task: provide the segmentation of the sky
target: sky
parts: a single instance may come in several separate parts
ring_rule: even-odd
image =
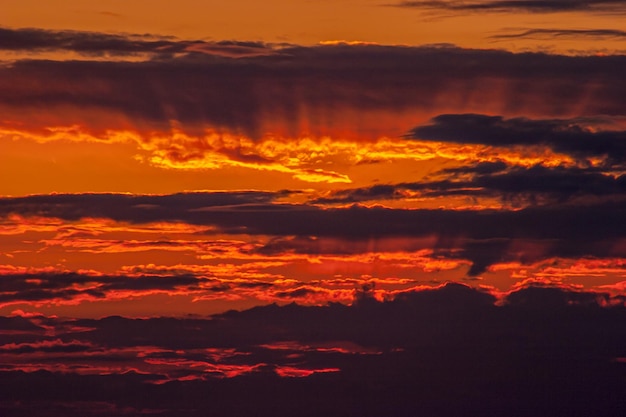
[[[150,1],[3,0],[0,10],[0,331],[1,414],[11,416],[172,415],[450,416],[469,415],[622,415],[626,390],[626,309],[626,3],[622,0],[316,0]]]

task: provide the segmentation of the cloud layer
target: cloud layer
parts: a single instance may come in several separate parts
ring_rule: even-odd
[[[626,335],[623,330],[624,306],[607,307],[608,295],[569,291],[558,288],[529,287],[509,294],[501,306],[494,305],[495,297],[463,286],[451,284],[434,290],[407,293],[393,301],[379,303],[365,295],[352,308],[337,304],[322,307],[268,306],[206,318],[158,318],[133,320],[115,316],[96,320],[47,318],[42,316],[5,318],[13,328],[22,328],[21,334],[0,332],[1,395],[0,409],[9,416],[23,411],[51,416],[134,415],[195,416],[205,415],[228,416],[252,413],[262,416],[304,414],[338,416],[358,414],[372,417],[387,413],[410,416],[424,411],[443,416],[498,413],[524,416],[561,415],[588,411],[600,416],[615,416],[622,403]]]
[[[626,206],[622,199],[577,205],[567,204],[532,205],[520,210],[450,209],[395,209],[380,207],[351,206],[346,208],[324,208],[317,205],[271,203],[272,193],[196,193],[159,196],[106,194],[47,195],[0,199],[0,215],[4,217],[47,218],[72,222],[95,218],[106,219],[127,224],[173,223],[206,227],[214,233],[232,235],[315,238],[304,245],[302,240],[284,240],[279,248],[283,254],[308,248],[303,253],[323,253],[326,239],[356,243],[357,252],[373,246],[358,243],[398,238],[414,239],[413,249],[433,249],[443,257],[467,259],[474,263],[469,275],[479,274],[494,263],[511,261],[530,263],[555,257],[572,258],[586,256],[605,258],[625,256],[626,225],[621,221],[626,215]],[[482,183],[488,193],[542,193],[562,201],[586,188],[595,189],[590,193],[602,194],[594,188],[604,180],[607,184],[608,194],[621,192],[621,180],[611,181],[600,175],[580,174],[578,179],[589,176],[590,184],[574,185],[569,189],[563,187],[572,181],[572,175],[555,173],[549,175],[543,167],[525,171],[512,171],[509,177],[479,176],[475,185]],[[537,173],[553,181],[551,190],[550,183],[525,181]],[[515,242],[536,246],[537,250],[520,251]],[[524,183],[521,190],[513,189],[520,181]],[[364,193],[357,190],[350,193],[354,196]],[[417,186],[399,185],[399,189]],[[391,190],[383,187],[383,193]]]
[[[103,135],[106,130],[135,130],[144,134],[156,130],[170,132],[173,124],[184,131],[196,133],[206,130],[224,130],[258,138],[268,134],[294,136],[302,135],[371,134],[393,135],[401,132],[369,121],[365,116],[390,118],[394,114],[461,111],[486,111],[498,114],[532,113],[557,116],[609,114],[622,114],[626,86],[620,71],[625,57],[569,57],[540,54],[517,54],[492,50],[467,50],[450,47],[407,47],[340,44],[310,47],[291,46],[282,48],[275,54],[240,59],[191,53],[147,61],[126,62],[24,60],[0,68],[0,105],[3,109],[5,129],[21,124],[25,128],[38,129],[57,126],[76,126],[85,131]],[[12,48],[27,48],[32,42],[17,30]],[[72,37],[62,33],[44,35],[45,39]],[[145,47],[140,43],[136,48],[140,53]],[[38,115],[24,119],[26,113]]]

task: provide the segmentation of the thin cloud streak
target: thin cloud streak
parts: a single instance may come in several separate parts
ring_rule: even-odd
[[[521,29],[513,34],[511,29],[507,32],[488,36],[489,39],[497,40],[520,39],[524,38],[529,39],[553,40],[564,39],[573,39],[573,40],[589,38],[594,39],[617,39],[619,40],[626,39],[626,31],[614,29],[569,29],[547,28],[535,28],[531,29]]]
[[[21,52],[66,51],[76,52],[88,56],[106,56],[110,57],[145,54],[150,54],[165,58],[177,54],[193,52],[235,57],[266,55],[274,53],[274,47],[258,42],[244,42],[232,41],[210,42],[199,40],[183,40],[172,37],[166,37],[147,34],[116,34],[81,31],[59,31],[31,28],[12,29],[0,27],[0,50]]]
[[[417,1],[402,1],[391,5],[397,7],[457,13],[511,13],[520,12],[541,14],[546,13],[572,12],[587,13],[622,13],[626,11],[626,3],[622,0],[494,0],[475,0],[465,1],[443,0],[419,0]]]

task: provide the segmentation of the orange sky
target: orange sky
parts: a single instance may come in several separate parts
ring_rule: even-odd
[[[225,417],[358,416],[617,416],[624,407],[626,371],[626,0],[101,0],[0,0],[0,416],[94,417],[99,416]]]
[[[538,39],[495,40],[489,37],[497,34],[515,32],[518,28],[599,29],[626,30],[626,22],[609,13],[579,13],[575,12],[542,14],[519,11],[515,13],[452,13],[396,7],[390,7],[395,3],[376,0],[317,0],[307,1],[269,0],[261,3],[253,0],[236,0],[228,2],[208,2],[200,0],[183,0],[172,2],[166,0],[144,1],[109,1],[97,3],[87,3],[76,0],[61,0],[50,3],[37,0],[6,0],[3,4],[3,24],[12,27],[31,27],[53,29],[160,34],[189,39],[228,40],[259,40],[267,42],[284,42],[300,44],[314,44],[325,41],[338,40],[414,45],[434,43],[452,43],[461,46],[511,49],[551,50],[559,52],[594,50],[625,50],[624,40],[609,36],[589,40],[545,37]]]
[[[577,232],[576,224],[619,215],[624,197],[624,91],[623,74],[626,21],[610,13],[575,11],[552,13],[523,10],[486,12],[386,5],[378,1],[235,1],[210,4],[202,1],[111,1],[103,2],[7,0],[2,5],[4,40],[0,40],[0,273],[21,284],[5,289],[0,314],[18,310],[80,316],[210,313],[272,302],[351,302],[360,286],[374,283],[379,300],[404,292],[455,280],[497,294],[534,283],[621,294],[624,290],[626,235],[603,224]],[[367,213],[367,225],[338,224],[328,213],[344,216],[352,207]],[[552,216],[568,220],[544,233],[541,224]],[[58,289],[54,275],[78,274]],[[213,206],[217,191],[234,200]],[[138,279],[117,287],[108,281],[123,277]],[[194,283],[174,284],[180,276],[195,277]],[[465,213],[475,214],[475,221],[456,220]],[[133,205],[123,200],[129,196],[145,202]],[[154,276],[165,279],[163,286],[152,283]],[[473,226],[484,221],[487,232]]]

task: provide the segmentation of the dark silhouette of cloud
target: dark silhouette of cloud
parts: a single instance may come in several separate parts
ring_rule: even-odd
[[[4,354],[8,353],[12,354],[33,353],[39,352],[50,353],[71,353],[82,352],[92,349],[93,345],[76,341],[73,341],[66,343],[57,338],[53,340],[46,340],[34,343],[7,344],[0,346],[0,352]]]
[[[43,195],[20,198],[12,200],[4,200],[1,204],[7,204],[5,215],[10,211],[15,210],[25,215],[35,215],[39,214],[67,219],[79,219],[85,216],[86,211],[93,211],[94,217],[125,218],[133,211],[146,214],[155,220],[168,218],[171,214],[171,221],[178,217],[183,221],[185,216],[201,215],[219,207],[227,211],[231,209],[242,210],[249,206],[254,207],[274,201],[282,196],[288,195],[290,192],[236,191],[234,192],[197,192],[160,195],[100,194],[63,194],[63,197],[57,198],[53,195]],[[66,207],[74,207],[66,211]]]
[[[434,237],[438,238],[437,249],[445,250],[442,254],[472,260],[484,268],[491,262],[479,262],[487,252],[485,246],[492,247],[492,242],[500,242],[503,253],[498,255],[498,260],[532,262],[557,256],[567,257],[590,256],[600,257],[625,256],[618,242],[626,236],[626,204],[621,200],[609,200],[578,205],[566,204],[536,205],[513,211],[495,210],[394,209],[379,207],[324,208],[305,204],[248,204],[249,198],[259,198],[256,194],[242,196],[236,192],[234,199],[243,203],[225,205],[224,201],[233,201],[226,193],[196,193],[165,196],[110,194],[70,194],[42,195],[0,199],[0,216],[4,217],[12,215],[48,217],[71,221],[87,218],[102,218],[139,224],[158,222],[178,222],[211,227],[222,233],[306,238],[310,237],[338,239],[347,243],[397,237],[417,238]],[[507,245],[515,241],[541,242],[545,249],[531,257],[514,250],[508,252]],[[314,250],[315,246],[300,239],[291,241],[287,239],[280,242],[282,246],[304,251]],[[48,296],[33,288],[32,299]],[[92,297],[102,296],[100,291],[94,287]],[[619,188],[622,180],[608,188]],[[534,187],[541,187],[541,181],[536,181]],[[472,273],[480,272],[473,268]]]
[[[569,29],[547,28],[538,28],[534,29],[519,29],[522,31],[502,33],[490,36],[489,38],[497,40],[501,40],[521,38],[538,39],[582,39],[586,38],[597,39],[626,39],[626,31],[614,29]]]
[[[138,276],[87,275],[76,273],[42,273],[40,274],[3,274],[0,283],[0,303],[31,302],[58,300],[66,300],[83,297],[99,299],[103,299],[111,292],[171,291],[185,289],[189,291],[197,290],[201,283],[210,284],[210,280],[189,275],[167,276],[152,276],[148,275]]]
[[[0,409],[4,415],[91,416],[106,411],[106,415],[217,416],[249,415],[268,416],[315,415],[377,417],[383,415],[412,416],[421,414],[443,416],[508,415],[524,416],[590,414],[605,417],[619,416],[624,405],[626,341],[624,304],[611,304],[608,294],[576,291],[557,287],[528,287],[512,292],[497,304],[495,296],[458,284],[449,284],[439,288],[400,294],[393,300],[379,302],[367,297],[350,307],[338,304],[316,307],[270,305],[239,312],[234,311],[207,318],[177,318],[130,319],[119,317],[86,320],[46,319],[48,328],[66,329],[53,341],[38,333],[32,345],[83,346],[91,350],[68,352],[56,357],[57,365],[80,365],[67,372],[44,371],[58,352],[23,352],[0,356],[0,361],[13,360],[12,366],[0,371]],[[116,356],[119,362],[90,361],[90,355],[104,353]],[[223,374],[215,369],[249,369],[242,374]],[[68,333],[69,324],[90,330]]]
[[[504,162],[499,161],[497,162],[481,162],[473,165],[450,168],[443,169],[442,172],[446,173],[455,174],[479,174],[484,175],[498,173],[504,171],[509,166]]]
[[[537,53],[516,54],[494,50],[470,50],[452,47],[412,47],[365,45],[327,45],[314,47],[294,46],[282,48],[280,54],[239,59],[198,54],[136,62],[22,60],[0,68],[0,108],[9,129],[16,125],[37,131],[52,126],[76,126],[103,137],[107,131],[118,129],[136,131],[147,137],[154,131],[170,131],[174,121],[185,132],[204,134],[205,129],[241,133],[257,139],[268,132],[291,137],[303,134],[325,135],[351,132],[360,137],[401,134],[404,125],[381,126],[376,117],[380,112],[397,117],[411,113],[432,115],[443,112],[471,110],[491,113],[559,116],[608,114],[621,116],[625,104],[626,82],[620,69],[626,65],[626,56],[560,56]]]
[[[18,316],[12,317],[4,317],[0,316],[0,330],[8,332],[25,332],[40,331],[44,329],[42,328],[26,318]]]
[[[540,13],[575,12],[591,13],[624,12],[626,9],[626,3],[622,0],[475,0],[465,1],[443,0],[419,0],[415,1],[402,1],[392,5],[405,8],[412,8],[445,12],[460,13],[474,12],[475,13],[511,13],[515,12]]]
[[[183,40],[172,37],[166,37],[147,34],[115,34],[81,31],[60,31],[32,28],[13,29],[9,28],[0,28],[0,50],[36,52],[41,51],[70,51],[93,56],[114,56],[135,55],[149,53],[165,57],[177,53],[199,52],[236,57],[273,53],[271,47],[259,42],[243,42],[233,41],[211,42],[199,40]]]
[[[0,216],[13,215],[51,217],[72,221],[87,218],[103,218],[134,223],[148,223],[162,221],[214,226],[227,233],[263,234],[281,236],[293,235],[350,238],[397,236],[420,236],[440,233],[445,235],[484,238],[508,237],[515,238],[608,238],[621,237],[626,230],[616,221],[626,208],[621,202],[607,202],[597,205],[532,207],[518,211],[421,209],[417,210],[354,206],[347,208],[326,209],[304,204],[272,204],[208,205],[213,198],[212,193],[190,194],[165,196],[113,194],[65,194],[41,195],[0,199]],[[599,219],[589,222],[599,212],[605,220]],[[282,217],[280,222],[273,221],[278,214]],[[561,218],[557,222],[552,217]]]
[[[605,157],[609,163],[619,164],[624,162],[626,158],[626,132],[605,130],[595,131],[584,126],[580,120],[552,119],[504,118],[500,116],[490,116],[478,114],[444,114],[433,118],[430,124],[416,127],[406,137],[424,140],[459,143],[480,144],[500,147],[531,146],[543,145],[549,147],[556,152],[566,154],[584,161],[594,157]]]
[[[391,185],[380,185],[351,189],[338,190],[325,197],[315,199],[311,203],[320,204],[343,204],[382,200],[402,199],[406,198],[404,191],[418,191],[420,197],[435,198],[464,195],[470,197],[493,197],[524,206],[528,205],[566,202],[576,198],[583,200],[590,198],[621,198],[626,196],[626,176],[600,172],[598,169],[588,168],[546,167],[539,165],[528,167],[508,167],[503,163],[478,163],[477,165],[441,170],[442,174],[454,176],[448,179],[410,183],[402,183]],[[473,174],[472,178],[454,178],[463,174]]]

